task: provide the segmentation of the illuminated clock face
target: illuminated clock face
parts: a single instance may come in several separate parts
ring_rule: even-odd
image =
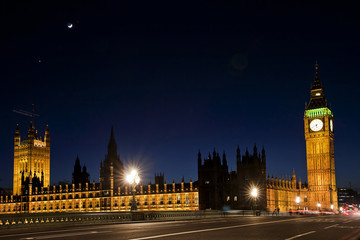
[[[317,131],[321,130],[323,127],[323,122],[319,119],[315,119],[313,120],[312,120],[310,124],[310,128],[311,130],[316,132]]]
[[[333,132],[333,121],[334,120],[330,119],[330,131]]]

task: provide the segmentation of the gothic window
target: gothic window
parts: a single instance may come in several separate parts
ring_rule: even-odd
[[[227,196],[226,201],[230,201],[230,196]]]
[[[180,199],[181,199],[179,194],[178,196],[177,194],[177,204],[180,204]]]
[[[186,194],[186,199],[185,204],[189,204],[189,196],[190,195]]]
[[[237,201],[238,199],[238,197],[236,196],[234,196],[234,201]]]

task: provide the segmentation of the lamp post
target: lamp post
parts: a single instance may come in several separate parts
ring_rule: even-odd
[[[330,206],[332,211],[334,211],[334,205],[332,203],[331,206]]]
[[[253,187],[251,191],[251,195],[254,199],[254,209],[255,207],[254,211],[256,208],[256,202],[258,194],[258,190],[255,186],[254,189]]]
[[[318,207],[320,213],[321,203],[317,203],[317,207]]]
[[[295,202],[296,202],[298,206],[298,210],[301,208],[299,207],[300,201],[300,196],[297,196],[295,200]]]
[[[137,171],[134,169],[127,175],[126,179],[129,184],[132,185],[132,192],[133,196],[131,204],[131,211],[135,211],[137,210],[137,206],[135,198],[136,189],[136,185],[139,184],[140,180],[140,178]]]

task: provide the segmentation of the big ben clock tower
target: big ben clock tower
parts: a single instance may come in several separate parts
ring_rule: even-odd
[[[308,187],[309,191],[308,202],[309,209],[316,210],[321,210],[336,211],[338,206],[337,199],[337,195],[335,175],[334,148],[334,133],[333,114],[329,107],[325,98],[324,91],[320,82],[318,72],[319,67],[316,62],[315,69],[316,73],[314,82],[311,89],[311,94],[310,101],[305,110],[304,117],[306,148],[307,165]]]

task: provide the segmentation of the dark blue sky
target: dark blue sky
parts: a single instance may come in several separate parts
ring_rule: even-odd
[[[82,164],[86,164],[92,180],[98,181],[100,160],[104,160],[112,124],[121,158],[126,164],[136,162],[143,170],[144,183],[153,180],[154,172],[164,172],[167,182],[192,179],[197,180],[197,153],[199,148],[204,156],[215,147],[220,152],[226,151],[230,168],[235,169],[235,150],[239,143],[242,153],[255,144],[266,149],[268,173],[275,176],[290,176],[293,168],[302,180],[306,180],[306,166],[303,118],[305,101],[309,101],[310,86],[314,78],[314,61],[319,60],[320,76],[328,100],[334,113],[336,178],[338,186],[348,186],[350,181],[353,187],[360,188],[358,160],[359,79],[359,19],[356,11],[349,6],[331,5],[303,5],[299,3],[271,4],[267,1],[253,1],[237,3],[230,1],[186,3],[154,3],[135,1],[73,1],[26,3],[19,5],[12,1],[3,1],[0,6],[1,34],[0,42],[1,116],[0,156],[2,167],[0,171],[0,187],[12,187],[13,153],[13,135],[17,122],[24,138],[29,124],[27,117],[13,113],[13,109],[30,110],[33,102],[40,117],[34,122],[41,135],[48,123],[51,135],[51,183],[70,179],[77,154]],[[68,21],[75,26],[71,29],[67,28]]]

